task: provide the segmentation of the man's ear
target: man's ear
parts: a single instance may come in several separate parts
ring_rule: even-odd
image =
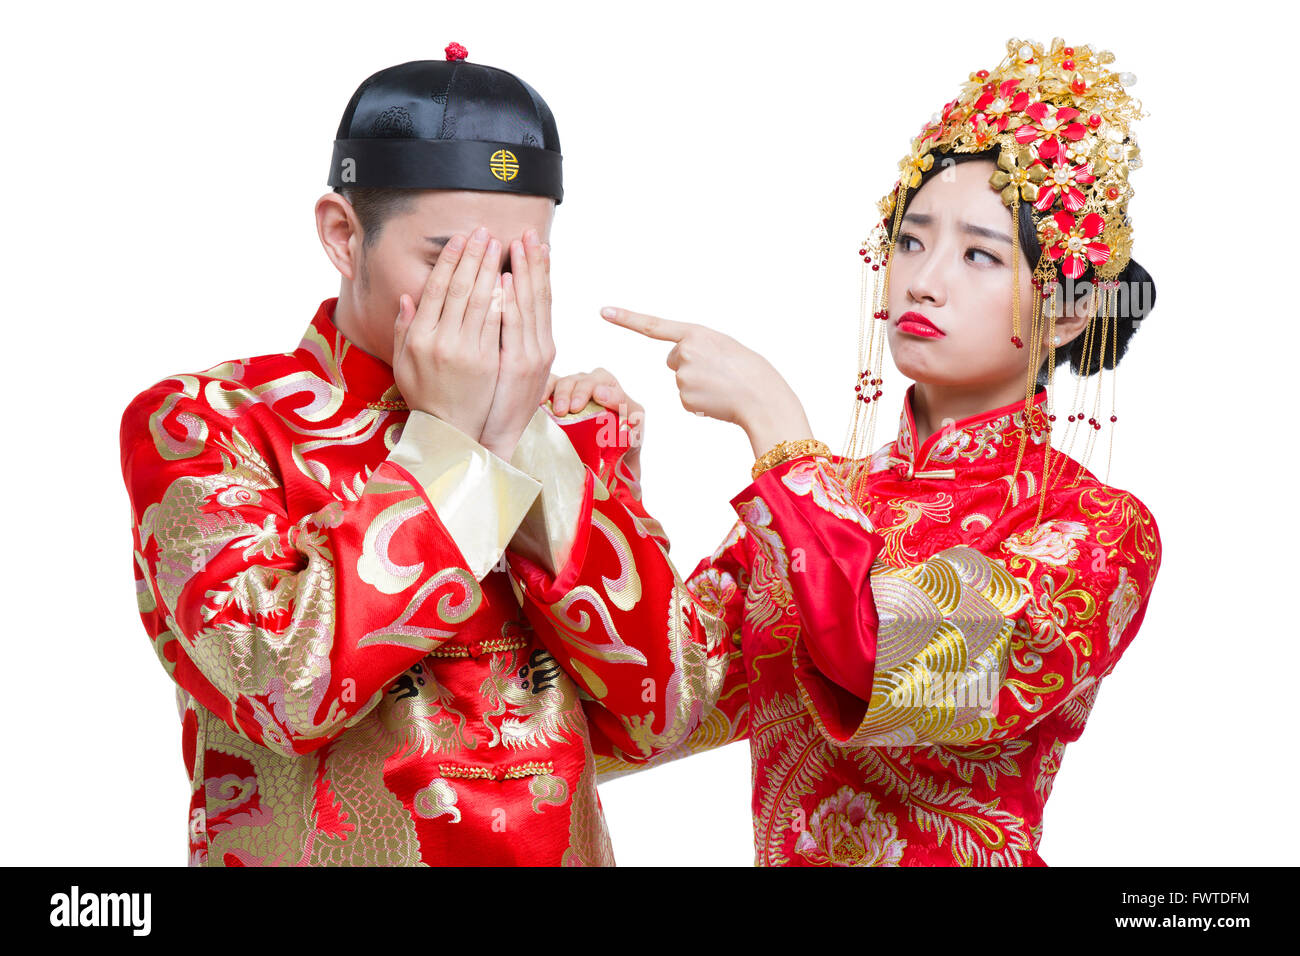
[[[356,280],[363,238],[359,220],[350,203],[338,193],[328,191],[318,199],[315,205],[315,214],[318,235],[326,254],[343,277],[349,280]]]

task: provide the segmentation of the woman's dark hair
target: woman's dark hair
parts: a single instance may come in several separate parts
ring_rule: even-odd
[[[1111,358],[1113,349],[1118,362],[1123,356],[1140,320],[1150,313],[1156,298],[1155,284],[1149,273],[1131,257],[1129,262],[1116,278],[1119,283],[1117,321],[1112,324],[1115,330],[1114,343],[1108,330],[1102,362],[1107,370],[1114,367]],[[997,161],[1000,146],[979,152],[961,153],[936,151],[934,165],[923,174],[919,185],[908,190],[903,209],[904,215],[911,201],[927,181],[944,169],[956,164],[976,160]],[[1022,200],[1019,204],[1018,238],[1027,266],[1033,272],[1041,253],[1031,204]],[[1089,337],[1089,329],[1084,329],[1068,346],[1056,352],[1058,366],[1068,358],[1072,372],[1079,374],[1082,366],[1084,341]],[[1092,354],[1088,361],[1090,373],[1095,374],[1098,363],[1096,354],[1101,340],[1101,321],[1095,309],[1091,324]],[[1072,284],[1076,301],[1091,288],[1096,279],[1093,268],[1090,264],[1087,271]],[[1047,362],[1046,357],[1038,375],[1038,385],[1046,388],[1048,375]]]

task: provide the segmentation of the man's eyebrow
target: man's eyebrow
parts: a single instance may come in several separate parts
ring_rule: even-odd
[[[1008,244],[1013,244],[1012,237],[1002,232],[962,221],[960,225],[963,232],[1001,241]],[[919,225],[927,226],[933,224],[933,215],[908,212],[903,217],[903,221],[912,221]]]

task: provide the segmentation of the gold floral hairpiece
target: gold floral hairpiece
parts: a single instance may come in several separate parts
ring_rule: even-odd
[[[990,184],[1001,191],[1002,202],[1013,208],[1021,201],[1032,203],[1040,244],[1066,277],[1078,280],[1091,264],[1098,278],[1113,278],[1129,263],[1131,232],[1126,210],[1133,193],[1128,174],[1142,165],[1132,124],[1143,115],[1140,102],[1124,89],[1137,81],[1133,74],[1110,71],[1113,54],[1086,46],[1068,46],[1058,36],[1047,50],[1031,40],[1010,39],[1005,57],[995,69],[972,72],[958,96],[937,112],[912,141],[909,154],[899,162],[900,178],[879,204],[882,228],[887,230],[902,188],[917,188],[924,172],[933,166],[935,152],[968,153],[1000,148]],[[882,247],[892,246],[893,233]]]
[[[1089,376],[1094,359],[1100,371],[1108,347],[1116,363],[1117,277],[1131,261],[1132,233],[1127,207],[1133,193],[1128,174],[1142,165],[1133,125],[1143,114],[1141,103],[1126,91],[1137,78],[1109,69],[1114,54],[1085,45],[1068,45],[1058,36],[1047,49],[1032,40],[1009,39],[1005,58],[993,69],[971,72],[957,97],[932,116],[910,143],[909,153],[899,163],[900,178],[878,204],[881,218],[859,249],[863,265],[862,306],[855,405],[844,457],[860,462],[862,437],[870,450],[881,391],[884,336],[873,320],[888,320],[889,270],[908,190],[917,188],[938,154],[996,151],[996,168],[989,180],[1013,215],[1013,290],[1020,288],[1019,204],[1029,203],[1041,252],[1031,280],[1036,291],[1027,342],[1021,337],[1020,294],[1012,294],[1012,344],[1030,350],[1025,415],[1032,414],[1035,371],[1040,367],[1043,335],[1051,352],[1048,363],[1047,418],[1056,421],[1053,385],[1057,275],[1078,281],[1091,267],[1099,295],[1100,345],[1093,341],[1091,324],[1084,338],[1081,377]],[[1088,419],[1087,459],[1104,416],[1095,411]],[[1084,423],[1084,406],[1076,394],[1069,416],[1072,443],[1074,425]],[[1116,422],[1112,375],[1112,405],[1109,423]],[[1052,476],[1050,470],[1040,487],[1044,494]]]

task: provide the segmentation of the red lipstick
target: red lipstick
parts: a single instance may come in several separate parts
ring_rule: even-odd
[[[942,337],[946,334],[924,316],[914,311],[909,311],[902,314],[898,320],[897,327],[900,332],[927,337]]]

